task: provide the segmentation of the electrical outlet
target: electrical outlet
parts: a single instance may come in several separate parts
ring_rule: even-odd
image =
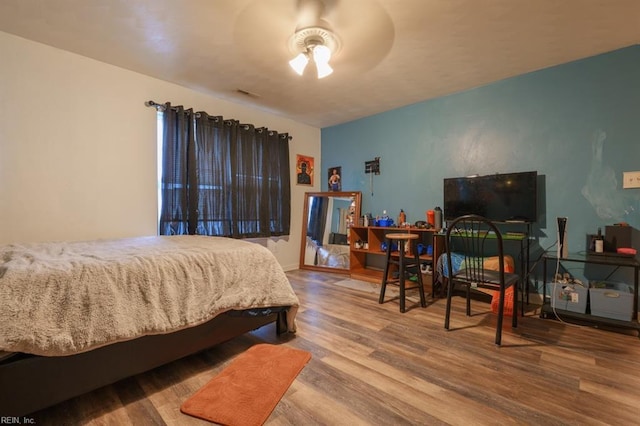
[[[623,172],[623,188],[640,188],[640,171],[635,171],[633,172]]]

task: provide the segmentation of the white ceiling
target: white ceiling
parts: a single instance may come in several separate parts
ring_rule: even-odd
[[[264,109],[316,127],[326,127],[433,98],[466,90],[509,77],[640,43],[640,0],[324,0],[323,20],[341,39],[341,47],[330,63],[336,72],[321,80],[316,79],[310,66],[301,78],[289,68],[288,62],[293,56],[289,49],[289,40],[298,25],[304,24],[303,7],[309,0],[0,0],[0,30],[233,101]]]

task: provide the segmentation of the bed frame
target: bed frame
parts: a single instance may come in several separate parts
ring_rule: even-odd
[[[23,416],[129,377],[149,370],[203,350],[268,324],[275,322],[278,335],[287,331],[286,316],[287,307],[278,307],[238,311],[231,311],[217,316],[207,323],[168,334],[144,336],[136,339],[117,343],[75,355],[58,357],[47,357],[22,354],[16,354],[0,361],[0,416]]]

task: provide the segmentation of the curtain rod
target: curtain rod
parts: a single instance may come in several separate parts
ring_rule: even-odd
[[[150,107],[155,107],[157,111],[158,110],[164,111],[166,109],[165,105],[161,104],[158,103],[152,100],[150,100],[145,102],[145,106]]]
[[[160,111],[164,111],[166,110],[166,106],[164,104],[160,104],[152,100],[147,100],[149,101],[145,101],[145,106],[149,107],[153,107]],[[292,136],[288,135],[286,135],[288,140],[292,140],[293,138]],[[245,124],[240,124],[246,128],[244,129],[248,129],[249,125]],[[225,123],[229,123],[232,121],[228,120],[225,120]],[[262,129],[255,129],[261,132],[262,132]],[[196,116],[199,116],[199,113],[196,113]],[[274,131],[270,131],[270,133],[273,132],[278,133]],[[285,136],[284,134],[279,135],[281,136]],[[215,117],[215,118],[217,122],[217,117]]]

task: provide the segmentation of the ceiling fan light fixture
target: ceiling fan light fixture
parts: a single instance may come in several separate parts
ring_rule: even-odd
[[[318,45],[313,48],[313,55],[314,61],[316,65],[317,70],[318,78],[323,78],[331,74],[333,71],[332,67],[329,65],[329,61],[331,58],[331,52],[329,48],[323,45]]]
[[[327,64],[331,58],[332,52],[327,46],[323,45],[318,45],[313,48],[313,55],[315,63],[322,63]]]
[[[323,78],[333,73],[333,70],[331,66],[327,64],[318,64],[317,62],[316,66],[317,70],[318,78],[319,79]]]
[[[303,75],[303,73],[309,61],[308,55],[305,53],[300,53],[293,59],[289,61],[289,64],[294,71],[299,75]]]
[[[340,46],[340,42],[336,35],[327,29],[320,27],[309,27],[298,30],[290,39],[289,44],[291,52],[296,56],[289,63],[296,73],[302,75],[310,59],[315,63],[319,79],[328,76],[333,72],[333,68],[328,64],[331,57],[336,54]]]

